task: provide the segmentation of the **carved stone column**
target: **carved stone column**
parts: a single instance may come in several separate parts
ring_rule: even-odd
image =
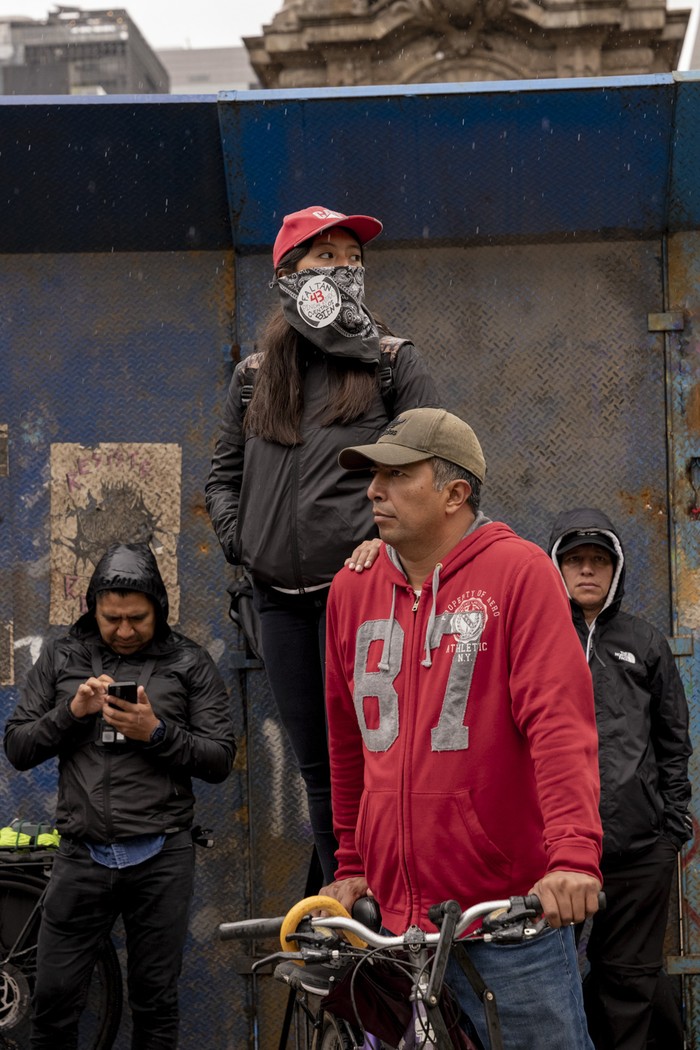
[[[666,10],[665,0],[432,0],[283,0],[282,7],[259,37],[244,39],[253,66],[263,87],[280,88],[374,84],[479,81],[655,73],[671,71],[678,61],[689,13]]]

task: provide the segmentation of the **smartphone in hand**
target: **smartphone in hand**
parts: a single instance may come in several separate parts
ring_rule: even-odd
[[[137,683],[134,681],[123,681],[111,683],[107,686],[108,696],[112,696],[133,703],[137,703]],[[103,744],[107,744],[124,743],[126,739],[122,733],[102,721],[101,732],[101,740]],[[109,705],[116,708],[116,705]]]
[[[107,691],[108,695],[133,703],[137,703],[137,683],[134,681],[123,681],[111,683],[107,686]]]

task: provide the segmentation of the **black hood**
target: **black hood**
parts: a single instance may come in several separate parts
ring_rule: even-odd
[[[615,570],[604,608],[599,615],[605,618],[618,610],[624,593],[625,564],[624,553],[617,530],[605,513],[596,507],[579,507],[560,513],[555,520],[550,537],[548,552],[558,570],[560,569],[557,552],[565,536],[573,532],[598,532],[604,534],[611,542],[616,554]]]
[[[133,591],[146,594],[153,600],[157,619],[156,635],[161,637],[167,630],[167,620],[169,609],[168,596],[155,557],[147,543],[122,544],[118,543],[109,547],[96,566],[87,589],[86,600],[88,611],[75,624],[76,629],[84,632],[98,628],[94,617],[97,594],[104,591]]]

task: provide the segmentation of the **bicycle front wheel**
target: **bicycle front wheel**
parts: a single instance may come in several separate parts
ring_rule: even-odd
[[[40,915],[40,905],[46,882],[39,877],[14,871],[6,874],[0,873],[0,1050],[25,1050],[29,1047],[30,1005],[36,974],[36,949]],[[109,1050],[113,1045],[120,1023],[123,999],[121,972],[117,955],[112,942],[108,941],[101,950],[86,993],[86,1003],[80,1025],[80,1046],[90,1050]]]
[[[358,1039],[363,1038],[353,1031],[346,1021],[338,1019],[330,1013],[325,1013],[318,1042],[314,1044],[314,1050],[351,1050],[358,1046]],[[367,1034],[364,1042],[360,1044],[360,1050],[393,1050],[389,1045]]]

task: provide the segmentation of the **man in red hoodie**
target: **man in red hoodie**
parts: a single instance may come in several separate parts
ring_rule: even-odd
[[[486,464],[478,440],[468,424],[442,409],[422,408],[404,412],[390,424],[375,444],[344,449],[338,459],[345,469],[371,471],[368,495],[385,549],[370,572],[341,571],[332,586],[328,607],[327,696],[334,822],[339,843],[336,881],[324,889],[347,907],[368,891],[378,898],[385,926],[396,934],[414,923],[430,931],[429,906],[452,897],[464,908],[479,901],[537,892],[552,928],[531,942],[518,945],[469,944],[470,957],[496,996],[505,1045],[511,1050],[590,1050],[571,926],[597,910],[601,837],[595,716],[590,676],[571,619],[562,581],[544,552],[478,510]],[[460,967],[451,961],[447,980],[488,1047],[482,1007]]]

